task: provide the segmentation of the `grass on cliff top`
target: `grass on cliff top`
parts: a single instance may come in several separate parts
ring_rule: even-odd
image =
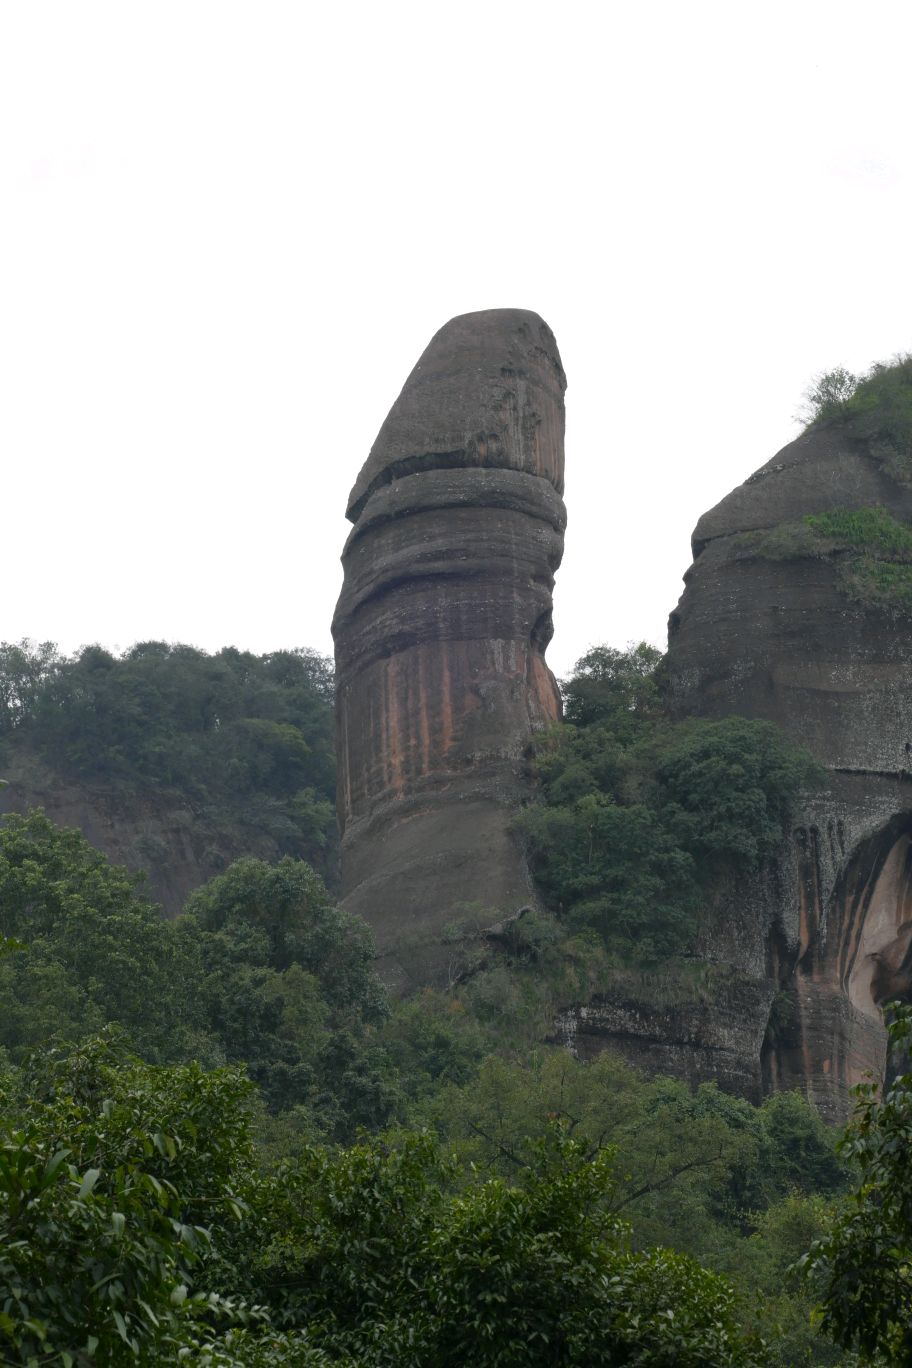
[[[842,507],[768,530],[744,534],[742,540],[756,555],[769,560],[790,560],[834,557],[838,565],[839,587],[853,601],[864,607],[879,607],[894,614],[912,611],[912,526],[893,518],[883,507],[867,506],[855,510]]]
[[[867,440],[872,454],[889,476],[899,483],[912,484],[912,353],[899,353],[888,362],[878,362],[858,377],[841,366],[814,376],[804,393],[802,406],[796,417],[805,424],[805,430],[834,423],[843,424],[852,436]]]

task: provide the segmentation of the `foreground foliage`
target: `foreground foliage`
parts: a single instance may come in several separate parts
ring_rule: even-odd
[[[689,1287],[717,1298],[721,1319],[776,1341],[767,1359],[793,1368],[839,1360],[813,1332],[811,1299],[785,1287],[785,1270],[824,1229],[827,1205],[845,1181],[828,1130],[799,1096],[773,1098],[760,1107],[667,1079],[646,1080],[609,1053],[587,1065],[545,1043],[557,1003],[587,996],[615,971],[603,943],[539,915],[522,917],[501,932],[496,954],[449,992],[429,992],[390,1007],[371,969],[370,941],[362,924],[338,911],[316,874],[301,862],[242,860],[193,895],[182,918],[164,923],[133,878],[37,813],[0,823],[0,933],[9,943],[0,959],[0,1032],[13,1058],[4,1108],[12,1176],[31,1185],[27,1199],[49,1231],[70,1212],[74,1223],[41,1246],[37,1226],[16,1276],[45,1286],[73,1275],[73,1298],[93,1305],[80,1248],[103,1236],[113,1243],[102,1259],[125,1261],[110,1286],[130,1304],[154,1245],[158,1281],[143,1298],[168,1336],[183,1335],[188,1354],[255,1364],[389,1361],[390,1346],[422,1345],[420,1363],[445,1362],[446,1343],[464,1331],[465,1299],[443,1317],[442,1280],[475,1247],[478,1295],[492,1280],[482,1255],[485,1215],[516,1225],[515,1259],[534,1288],[570,1246],[544,1241],[537,1211],[559,1169],[554,1128],[578,1149],[565,1155],[579,1197],[590,1164],[601,1164],[604,1184],[585,1210],[603,1224],[597,1273],[608,1259],[628,1302],[610,1309],[593,1282],[560,1304],[569,1327],[595,1315],[617,1361],[677,1363],[666,1343],[623,1348],[620,1333],[646,1297],[667,1298],[662,1333],[702,1336],[700,1319],[683,1322],[677,1302]],[[371,1277],[409,1282],[411,1302],[387,1300],[380,1315],[365,1265],[350,1304],[343,1301],[336,1259],[367,1236],[359,1225],[344,1248],[332,1214],[354,1182],[359,1210],[372,1183],[383,1198],[380,1255]],[[147,1062],[89,1040],[99,1024],[120,1020]],[[267,1305],[273,1328],[237,1325],[238,1303]],[[101,1134],[93,1106],[104,1119],[105,1144],[121,1155],[110,1178],[90,1137]],[[687,1258],[764,1301],[737,1303]],[[195,1151],[191,1122],[206,1139],[205,1164],[177,1181]],[[51,1026],[70,1043],[43,1049],[33,1033]],[[130,1247],[114,1240],[114,1212],[130,1219]],[[353,1144],[360,1126],[375,1137],[341,1152],[331,1143]],[[141,1348],[145,1331],[114,1306]],[[559,1342],[569,1363],[586,1338]],[[102,1175],[79,1196],[88,1168]],[[415,1260],[431,1280],[416,1283]],[[62,1146],[72,1154],[49,1169]],[[202,1128],[192,1107],[208,1108]],[[404,1131],[381,1138],[391,1122]],[[659,976],[666,992],[672,964]]]
[[[211,1231],[241,1212],[235,1181],[251,1151],[246,1103],[252,1086],[235,1071],[204,1073],[196,1066],[164,1070],[142,1065],[110,1037],[91,1039],[72,1052],[39,1052],[21,1079],[6,1078],[3,1131],[0,1135],[0,1285],[7,1290],[0,1307],[0,1345],[5,1363],[25,1363],[107,1365],[177,1361],[178,1350],[207,1332],[207,1319],[220,1312],[247,1314],[190,1290],[193,1276],[211,1242]]]
[[[274,866],[248,856],[192,895],[183,916],[169,923],[142,893],[142,878],[111,864],[75,831],[57,828],[38,810],[23,818],[11,813],[0,821],[0,936],[13,938],[24,948],[0,961],[0,1042],[16,1060],[53,1033],[73,1043],[116,1021],[152,1063],[198,1059],[206,1064],[245,1063],[273,1112],[307,1106],[310,1134],[353,1135],[359,1125],[385,1125],[391,1110],[389,1091],[374,1064],[370,1030],[386,1018],[386,998],[372,971],[372,944],[365,923],[337,909],[318,875],[306,863],[286,857]]]
[[[856,1189],[825,1237],[817,1241],[799,1263],[800,1270],[822,1296],[822,1328],[835,1342],[847,1349],[857,1347],[865,1360],[877,1361],[880,1354],[895,1364],[912,1362],[912,1072],[903,1072],[883,1092],[874,1080],[856,1086],[854,1118],[838,1148],[857,1173]],[[912,1038],[912,1008],[894,1002],[889,1027],[893,1055],[908,1061]]]
[[[339,912],[314,870],[300,860],[243,858],[193,894],[182,917],[163,923],[136,877],[111,866],[75,833],[58,832],[40,813],[0,823],[0,935],[11,942],[0,962],[0,1043],[10,1051],[9,1136],[31,1134],[21,1167],[44,1179],[57,1151],[41,1147],[46,1088],[27,1056],[54,1032],[53,1070],[70,1069],[105,1023],[120,1022],[145,1063],[105,1047],[103,1100],[118,1100],[121,1083],[154,1101],[129,1103],[153,1154],[134,1144],[126,1193],[104,1184],[104,1164],[68,1158],[47,1191],[55,1222],[72,1212],[71,1260],[23,1266],[36,1285],[86,1276],[79,1250],[129,1216],[136,1246],[117,1245],[125,1274],[111,1282],[133,1298],[153,1239],[160,1278],[143,1299],[162,1327],[160,1341],[116,1308],[148,1361],[167,1361],[177,1343],[189,1360],[256,1365],[607,1362],[661,1364],[763,1361],[792,1368],[844,1362],[814,1331],[812,1294],[787,1286],[786,1270],[824,1230],[845,1178],[828,1130],[798,1095],[752,1105],[667,1079],[647,1080],[609,1054],[585,1066],[545,1041],[560,1007],[583,1001],[622,974],[641,973],[659,995],[714,992],[714,977],[675,954],[718,871],[754,868],[775,846],[797,786],[814,781],[813,770],[774,733],[733,718],[726,727],[671,726],[661,719],[659,653],[592,651],[565,689],[567,722],[537,752],[546,803],[530,815],[572,820],[552,868],[556,916],[529,913],[510,923],[497,909],[468,907],[450,929],[457,972],[450,988],[389,1005],[371,970],[370,938],[362,923]],[[213,1188],[183,1190],[171,1166],[194,1147],[178,1120],[154,1125],[153,1109],[185,1096],[194,1077],[221,1087],[232,1158]],[[598,825],[580,804],[589,800],[628,836],[585,887]],[[109,1344],[85,1364],[137,1360],[111,1315]],[[79,1213],[98,1198],[101,1225]],[[79,1197],[89,1167],[102,1175]],[[580,879],[563,900],[558,881]]]
[[[39,1052],[21,1076],[6,1079],[7,1121],[0,1158],[0,1273],[10,1292],[0,1314],[0,1344],[5,1362],[97,1365],[172,1362],[188,1357],[222,1363],[323,1362],[375,1365],[541,1364],[758,1365],[767,1360],[761,1340],[739,1331],[733,1289],[689,1258],[667,1250],[629,1251],[626,1227],[612,1211],[615,1152],[605,1147],[595,1154],[556,1125],[526,1147],[527,1165],[518,1184],[496,1177],[456,1186],[457,1170],[429,1136],[407,1133],[336,1152],[309,1145],[295,1162],[258,1174],[249,1137],[249,1085],[237,1071],[144,1066],[110,1038],[95,1038],[74,1051]]]
[[[335,1157],[311,1150],[279,1181],[271,1242],[262,1248],[254,1278],[258,1297],[271,1300],[274,1316],[288,1324],[320,1326],[319,1341],[333,1354],[346,1354],[363,1363],[455,1366],[459,1364],[726,1364],[764,1362],[763,1345],[738,1333],[732,1289],[688,1258],[662,1249],[636,1254],[625,1249],[627,1230],[609,1208],[615,1187],[613,1150],[593,1154],[554,1125],[544,1137],[526,1147],[527,1167],[517,1185],[494,1177],[451,1191],[456,1172],[427,1136],[403,1136],[390,1147],[364,1146]]]

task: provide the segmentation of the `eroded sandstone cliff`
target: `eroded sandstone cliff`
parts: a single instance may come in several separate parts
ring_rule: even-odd
[[[536,899],[521,851],[506,827],[511,811],[526,788],[522,758],[533,734],[560,716],[559,695],[544,654],[552,633],[552,588],[563,549],[564,373],[554,336],[537,314],[522,310],[491,310],[455,317],[435,335],[405,383],[352,489],[346,516],[355,524],[343,551],[344,582],[333,624],[336,653],[336,707],[341,876],[345,906],[369,920],[385,955],[379,968],[395,987],[439,971],[442,930],[467,902],[511,912]]]
[[[693,539],[694,560],[669,628],[669,704],[673,715],[718,718],[731,714],[773,719],[826,765],[829,780],[822,791],[806,797],[778,865],[727,893],[706,928],[701,949],[708,958],[748,975],[757,989],[743,998],[749,1037],[762,1041],[757,1067],[764,1090],[805,1086],[831,1116],[846,1113],[849,1087],[869,1069],[883,1070],[887,1045],[878,1006],[909,989],[912,973],[912,663],[909,598],[888,588],[899,572],[876,574],[878,562],[866,562],[864,546],[811,533],[805,517],[868,508],[898,520],[912,517],[912,488],[890,477],[870,445],[837,425],[809,430],[699,520]]]

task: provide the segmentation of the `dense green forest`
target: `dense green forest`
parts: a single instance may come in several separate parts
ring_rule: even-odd
[[[303,858],[304,828],[269,860],[248,853],[192,894],[180,916],[168,922],[145,894],[143,882],[37,812],[0,822],[0,1076],[4,1122],[0,1158],[0,1340],[3,1362],[95,1365],[167,1362],[446,1366],[459,1364],[838,1365],[856,1361],[839,1344],[896,1348],[912,1322],[904,1289],[910,1201],[889,1163],[909,1109],[862,1097],[858,1125],[842,1144],[799,1093],[774,1096],[757,1108],[710,1086],[642,1076],[609,1052],[585,1065],[549,1041],[555,1010],[638,965],[660,966],[685,945],[713,879],[761,860],[777,843],[798,789],[817,782],[816,766],[766,723],[670,724],[661,715],[661,660],[645,647],[589,652],[565,688],[565,718],[530,754],[540,794],[516,819],[551,911],[515,921],[497,953],[472,964],[472,926],[497,909],[465,908],[467,972],[457,984],[391,1002],[373,972],[369,929],[337,908],[325,882]],[[258,658],[156,646],[99,661],[5,647],[4,736],[69,774],[127,785],[180,783],[220,812],[240,813],[246,793],[292,806],[302,792],[328,803],[331,676],[308,652]],[[852,1251],[892,1248],[886,1291]],[[252,721],[302,737],[299,770],[283,771],[277,734]],[[850,1196],[856,1171],[870,1186]]]
[[[55,780],[113,792],[169,791],[183,800],[206,835],[211,864],[225,863],[224,853],[288,854],[314,862],[332,879],[336,835],[332,663],[309,649],[281,651],[259,656],[230,647],[211,655],[192,646],[143,641],[117,656],[94,644],[68,658],[51,643],[0,643],[0,767],[38,761]],[[154,834],[140,854],[147,860],[161,857]]]
[[[592,928],[610,949],[661,958],[684,948],[693,933],[696,917],[715,880],[753,869],[780,845],[787,816],[799,791],[819,785],[824,773],[811,755],[793,746],[773,723],[733,717],[720,721],[668,722],[662,707],[662,661],[659,651],[643,643],[624,652],[608,647],[594,648],[577,663],[575,673],[564,685],[564,719],[537,744],[531,766],[541,782],[542,798],[517,814],[512,826],[527,842],[531,865],[553,911],[570,929]]]

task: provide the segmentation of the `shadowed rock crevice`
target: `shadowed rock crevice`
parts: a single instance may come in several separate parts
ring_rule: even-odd
[[[533,734],[560,717],[559,693],[543,654],[552,635],[551,596],[563,549],[563,394],[566,383],[553,335],[538,315],[520,310],[494,310],[454,318],[431,340],[390,412],[349,497],[348,516],[355,525],[343,550],[344,581],[333,624],[336,653],[336,710],[341,873],[345,905],[370,921],[385,957],[380,969],[392,986],[404,986],[408,937],[421,937],[425,977],[435,978],[435,957],[427,947],[463,902],[478,902],[509,914],[536,900],[522,853],[506,826],[512,811],[529,788],[523,758]]]

